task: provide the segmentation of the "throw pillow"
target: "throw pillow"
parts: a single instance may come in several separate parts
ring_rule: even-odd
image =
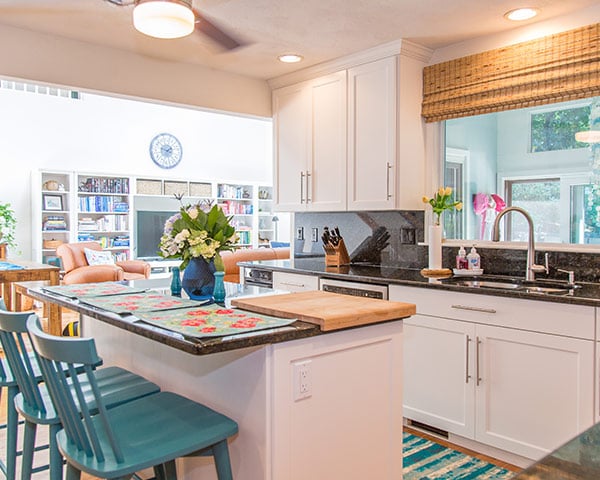
[[[87,261],[90,266],[97,265],[110,265],[115,264],[114,259],[110,251],[99,251],[87,248],[84,248],[84,253]]]

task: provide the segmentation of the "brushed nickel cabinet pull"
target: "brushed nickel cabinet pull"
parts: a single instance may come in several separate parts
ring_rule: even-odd
[[[309,179],[312,175],[308,170],[306,173],[306,203],[312,202],[312,198],[308,195],[310,195],[310,190]]]
[[[494,314],[497,313],[495,309],[488,308],[474,307],[470,306],[460,305],[456,304],[458,305],[451,305],[451,308],[464,310],[471,311],[481,312],[486,313],[490,313]]]
[[[304,203],[304,171],[301,172],[301,176],[300,187],[301,187],[300,192],[300,202],[301,204]]]
[[[476,339],[476,386],[479,386],[482,379],[480,376],[480,346],[482,342],[478,336]]]
[[[468,384],[471,377],[469,373],[469,352],[470,342],[472,341],[468,335],[466,337],[466,367],[465,371],[466,371],[465,379],[465,383]]]
[[[392,166],[388,161],[386,164],[387,165],[386,174],[386,191],[387,199],[390,199],[392,196],[390,192],[390,171],[393,167]]]
[[[291,286],[294,287],[305,288],[305,284],[301,284],[289,282],[280,282],[281,285]]]

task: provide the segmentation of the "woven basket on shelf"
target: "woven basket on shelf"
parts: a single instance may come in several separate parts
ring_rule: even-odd
[[[63,241],[59,240],[51,239],[53,240],[44,240],[43,243],[43,248],[50,249],[54,249],[64,243]]]

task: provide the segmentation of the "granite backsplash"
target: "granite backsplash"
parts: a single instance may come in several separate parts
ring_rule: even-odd
[[[428,258],[427,246],[417,244],[424,242],[424,211],[366,211],[364,212],[330,212],[296,213],[294,217],[294,231],[296,235],[294,242],[294,257],[324,256],[321,239],[324,226],[338,227],[344,239],[351,258],[357,254],[360,246],[365,244],[365,240],[384,229],[389,233],[388,245],[377,255],[380,263],[391,267],[408,268],[423,268],[427,266]],[[536,278],[566,279],[568,275],[556,269],[574,270],[576,281],[600,282],[600,254],[594,253],[563,251],[548,251],[550,270],[549,274],[537,274]],[[485,273],[524,277],[526,262],[526,250],[489,248],[477,247]],[[454,267],[458,247],[443,247],[443,266]],[[542,244],[537,243],[536,248],[536,256],[535,263],[543,265],[545,251]],[[317,228],[317,242],[312,242],[312,232]],[[465,241],[467,251],[474,241]],[[298,239],[300,229],[304,239]]]

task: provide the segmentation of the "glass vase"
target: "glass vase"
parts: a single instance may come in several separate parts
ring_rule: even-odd
[[[438,270],[442,268],[442,235],[443,231],[441,225],[434,225],[429,225],[428,252],[428,259],[429,263],[428,268],[432,270]]]
[[[215,302],[220,304],[224,304],[226,296],[226,292],[224,284],[224,273],[226,272],[220,271],[214,271],[214,281],[213,298]]]

